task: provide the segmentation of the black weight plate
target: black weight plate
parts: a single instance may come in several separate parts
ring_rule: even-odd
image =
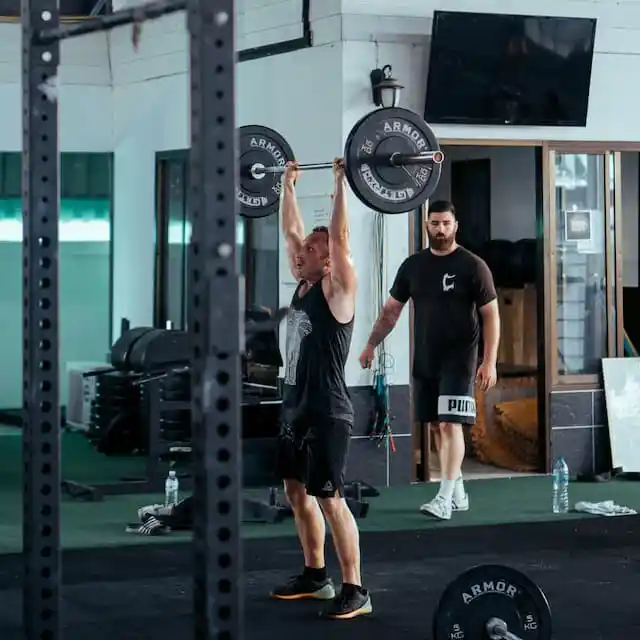
[[[251,172],[251,167],[256,165],[264,167],[275,166],[280,166],[284,167],[287,162],[295,159],[291,148],[283,137],[275,131],[267,127],[256,125],[248,125],[239,128],[239,185],[237,193],[237,197],[240,203],[240,215],[249,218],[259,218],[268,216],[278,212],[281,189],[281,173],[263,174],[259,177],[254,177]]]
[[[433,640],[489,640],[486,625],[491,618],[499,618],[507,624],[508,630],[523,640],[550,640],[552,636],[552,626],[550,606],[544,593],[531,579],[514,569],[498,565],[476,566],[465,572],[448,585],[440,599],[433,620]]]
[[[355,124],[346,140],[344,151],[346,177],[353,192],[368,208],[382,213],[393,214],[405,213],[420,207],[433,193],[440,179],[441,165],[435,164],[398,167],[389,166],[388,158],[395,153],[414,154],[440,150],[438,141],[431,129],[416,113],[402,108],[382,108],[367,114]]]
[[[127,331],[120,336],[112,346],[110,356],[111,364],[115,369],[126,370],[129,368],[128,359],[129,354],[133,346],[137,340],[153,329],[149,327],[137,327]]]
[[[129,365],[132,371],[141,372],[146,371],[146,366],[154,364],[149,362],[148,351],[151,345],[159,338],[163,336],[170,330],[162,329],[154,329],[140,338],[133,346],[129,354]]]

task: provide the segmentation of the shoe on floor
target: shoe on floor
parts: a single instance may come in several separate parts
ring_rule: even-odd
[[[126,532],[138,535],[151,536],[163,535],[168,533],[172,530],[150,514],[142,515],[142,523],[136,523],[127,525]]]
[[[433,500],[428,503],[424,504],[420,507],[420,513],[434,517],[441,520],[447,520],[451,519],[453,510],[452,501],[445,498],[438,494]]]
[[[373,613],[371,598],[368,590],[361,587],[352,587],[349,589],[342,588],[341,592],[332,600],[320,614],[322,618],[337,620],[347,620],[364,615]]]
[[[454,496],[452,500],[452,510],[460,512],[468,511],[470,506],[469,496],[466,492],[462,497],[458,497]]]
[[[151,505],[145,506],[138,509],[138,517],[141,522],[144,522],[144,517],[148,515],[152,515],[156,517],[169,516],[173,510],[173,506],[168,507],[164,505],[160,504],[155,504]]]
[[[313,580],[303,575],[293,576],[286,584],[274,589],[271,593],[271,597],[282,600],[298,600],[303,599],[332,600],[335,596],[335,591],[333,583],[330,579],[319,581]]]

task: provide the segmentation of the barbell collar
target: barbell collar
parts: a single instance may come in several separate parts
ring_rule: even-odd
[[[444,161],[444,153],[439,150],[438,151],[434,151],[417,154],[407,154],[395,153],[389,157],[389,164],[395,167],[440,164]]]
[[[522,640],[520,637],[510,632],[506,623],[501,618],[492,618],[486,623],[487,634],[491,640]]]

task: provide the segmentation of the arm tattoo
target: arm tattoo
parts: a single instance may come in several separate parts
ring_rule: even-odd
[[[398,321],[399,315],[393,311],[384,307],[383,308],[378,318],[375,323],[369,338],[368,343],[375,348],[386,338],[393,329]]]

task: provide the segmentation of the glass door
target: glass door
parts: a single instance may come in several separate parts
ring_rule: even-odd
[[[618,304],[615,249],[616,169],[616,154],[605,150],[561,147],[549,150],[548,164],[549,188],[549,236],[546,243],[549,268],[549,313],[551,372],[552,384],[598,384],[601,358],[618,355],[617,319]]]

